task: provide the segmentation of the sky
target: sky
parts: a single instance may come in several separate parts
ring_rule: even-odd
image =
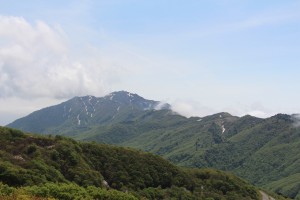
[[[63,102],[75,96],[93,95],[99,97],[103,96],[111,92],[123,90],[138,94],[146,98],[170,103],[174,110],[186,116],[203,116],[220,112],[228,112],[239,117],[248,114],[260,117],[268,117],[278,113],[299,113],[300,59],[300,1],[296,0],[165,0],[54,0],[50,1],[28,0],[24,1],[10,0],[0,0],[0,125],[5,125],[36,110]]]

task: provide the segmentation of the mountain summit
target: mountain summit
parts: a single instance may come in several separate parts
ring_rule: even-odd
[[[139,95],[124,91],[120,91],[116,92],[113,92],[103,97],[87,96],[79,97],[75,97],[63,103],[42,109],[34,112],[7,125],[9,127],[20,129],[24,131],[39,133],[52,133],[69,131],[73,131],[79,129],[85,129],[91,126],[100,125],[104,125],[133,120],[138,115],[145,111],[154,110],[159,107],[159,109],[170,109],[170,105],[165,104],[161,107],[161,102],[145,99]]]
[[[214,168],[231,172],[244,178],[258,186],[280,193],[292,198],[300,198],[300,176],[300,155],[299,151],[300,139],[299,118],[293,115],[278,114],[270,118],[262,119],[248,115],[241,117],[237,117],[224,112],[204,117],[195,117],[187,118],[172,112],[168,103],[162,106],[159,101],[147,100],[137,95],[123,91],[112,93],[100,98],[92,96],[76,97],[60,104],[39,110],[8,125],[7,126],[31,132],[47,134],[58,134],[72,137],[78,140],[93,141],[131,147],[160,155],[169,160],[181,166]]]

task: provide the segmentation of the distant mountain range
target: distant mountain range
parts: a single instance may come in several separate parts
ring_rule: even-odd
[[[72,137],[79,140],[95,141],[140,149],[160,155],[178,165],[192,167],[210,167],[232,172],[248,180],[257,185],[291,197],[300,199],[300,129],[295,126],[295,116],[291,115],[279,114],[266,119],[262,119],[248,115],[241,117],[232,116],[228,113],[219,113],[204,117],[195,117],[187,118],[172,111],[169,104],[162,104],[157,101],[147,100],[135,94],[123,91],[112,93],[104,97],[98,98],[92,96],[76,97],[63,103],[37,111],[8,125],[8,126],[30,132],[49,134],[59,134]]]
[[[25,131],[39,133],[50,133],[48,134],[63,133],[74,134],[80,132],[88,130],[92,127],[102,125],[108,125],[123,122],[134,120],[138,116],[142,114],[146,111],[155,110],[156,108],[163,109],[169,109],[171,105],[161,103],[157,101],[147,100],[135,94],[123,91],[118,92],[113,92],[106,96],[98,98],[93,96],[75,97],[58,105],[53,106],[39,110],[23,118],[19,119],[8,125],[10,127],[14,127]]]

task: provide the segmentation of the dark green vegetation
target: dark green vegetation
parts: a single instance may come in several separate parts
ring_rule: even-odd
[[[294,198],[300,199],[300,129],[294,126],[294,121],[292,116],[280,114],[267,119],[261,119],[249,116],[239,118],[223,113],[203,118],[199,122],[199,118],[193,118],[187,119],[180,116],[166,115],[167,111],[153,111],[146,121],[138,120],[134,122],[112,125],[96,131],[87,132],[85,135],[79,135],[75,137],[78,139],[84,139],[100,141],[124,146],[128,146],[151,152],[160,155],[177,164],[182,166],[197,167],[210,167],[232,172],[235,174],[248,180],[254,184],[280,194]],[[133,138],[129,133],[134,134]]]
[[[259,199],[258,191],[252,186],[237,177],[218,171],[207,169],[182,169],[155,155],[127,148],[95,143],[79,142],[60,136],[37,136],[25,134],[20,131],[8,128],[0,127],[0,183],[0,196],[7,199],[13,199],[19,197],[25,199],[55,198],[60,199],[178,199]]]
[[[146,100],[141,97],[125,92],[117,92],[102,98],[86,97],[72,99],[64,103],[35,112],[26,117],[16,121],[9,126],[27,131],[40,132],[46,134],[61,134],[65,136],[70,136],[78,140],[92,141],[136,148],[160,155],[178,165],[192,167],[209,167],[232,172],[256,185],[290,197],[300,199],[300,128],[295,127],[295,120],[294,116],[279,114],[270,118],[262,119],[250,116],[236,117],[226,113],[221,113],[201,118],[197,117],[187,118],[172,112],[166,104],[161,110],[155,110],[159,102]]]

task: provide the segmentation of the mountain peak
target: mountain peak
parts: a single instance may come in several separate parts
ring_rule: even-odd
[[[115,98],[128,99],[132,99],[137,98],[145,100],[145,99],[136,94],[125,91],[115,91],[117,92],[113,92],[103,97],[106,98],[111,98],[111,99]]]
[[[160,102],[158,101],[148,100],[134,93],[132,93],[125,91],[115,91],[117,92],[113,92],[103,97],[103,99],[114,102],[121,105],[122,106],[128,106],[133,108],[137,108],[143,110],[155,109],[155,108]]]
[[[215,118],[221,118],[219,119],[230,117],[234,117],[232,115],[226,112],[222,112],[214,114],[213,114],[206,117]]]
[[[136,94],[125,91],[116,91],[118,92],[113,92],[103,97],[97,97],[90,95],[79,97],[75,97],[63,103],[36,111],[23,118],[19,119],[8,125],[10,127],[18,128],[25,131],[45,133],[54,133],[60,126],[60,131],[64,129],[67,131],[73,132],[78,128],[80,129],[95,125],[108,124],[119,122],[132,120],[137,116],[149,110],[156,110],[161,103],[158,101],[148,100]],[[165,107],[160,109],[166,109]]]
[[[138,96],[139,95],[126,91],[122,90],[120,91],[116,91],[109,94],[107,95],[125,95],[129,96],[134,95]]]

